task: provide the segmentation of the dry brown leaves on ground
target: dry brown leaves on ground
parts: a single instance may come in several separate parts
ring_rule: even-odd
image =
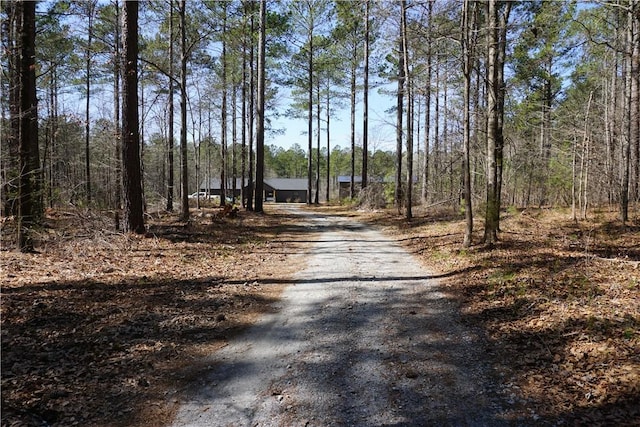
[[[510,396],[542,423],[578,425],[640,425],[640,225],[637,219],[626,227],[618,223],[615,212],[597,211],[589,221],[572,222],[567,212],[528,209],[503,214],[501,240],[491,251],[479,245],[462,250],[464,224],[462,218],[435,212],[420,213],[409,223],[390,212],[365,215],[370,220],[402,235],[405,242],[436,274],[453,295],[459,298],[465,321],[483,327],[493,349],[497,372]],[[476,222],[475,243],[481,240],[482,223]]]
[[[230,338],[251,323],[277,299],[286,278],[300,261],[295,256],[301,249],[294,244],[280,242],[281,236],[296,232],[296,227],[286,215],[275,212],[263,215],[240,212],[237,218],[222,218],[217,209],[205,209],[196,214],[189,223],[179,222],[176,216],[164,214],[148,219],[149,231],[144,237],[105,231],[114,229],[108,218],[81,211],[50,211],[36,254],[23,254],[7,249],[0,251],[2,294],[2,426],[80,425],[109,426],[137,425],[158,426],[170,418],[174,396],[188,386],[190,380],[209,368],[202,365],[203,356],[225,345]],[[2,239],[9,238],[11,223],[4,223]]]

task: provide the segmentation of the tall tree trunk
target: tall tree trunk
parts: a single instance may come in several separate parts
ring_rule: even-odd
[[[506,86],[504,80],[504,70],[506,59],[506,49],[508,21],[513,2],[505,1],[502,3],[504,6],[502,11],[499,15],[498,46],[497,58],[498,62],[496,70],[498,89],[497,121],[496,150],[496,195],[499,206],[501,202],[502,188],[502,182],[504,158],[504,135],[503,131],[504,125],[504,109],[506,93]],[[495,218],[498,232],[500,229],[499,208]],[[549,112],[552,106],[549,103]],[[551,93],[548,98],[551,99]]]
[[[170,9],[169,22],[169,77],[168,88],[169,92],[168,101],[168,146],[167,150],[168,154],[168,171],[167,194],[167,202],[166,209],[169,213],[173,211],[174,184],[174,55],[174,0],[170,0],[169,5]]]
[[[19,77],[20,81],[19,104],[19,171],[17,241],[19,249],[23,252],[34,252],[34,244],[32,234],[33,228],[41,223],[42,213],[42,206],[40,202],[41,192],[39,151],[38,146],[38,120],[35,63],[36,10],[36,2],[22,1],[16,5],[19,20],[20,52]]]
[[[412,198],[413,180],[413,108],[412,81],[410,71],[410,64],[408,50],[407,10],[406,0],[402,0],[401,5],[402,9],[401,18],[402,37],[403,41],[402,45],[403,47],[402,57],[403,57],[405,80],[405,90],[407,102],[407,119],[406,123],[407,133],[406,141],[407,151],[407,177],[406,200],[406,207],[405,216],[408,220],[412,219],[412,206],[413,202]]]
[[[1,192],[2,198],[2,212],[3,216],[17,215],[17,208],[18,204],[17,193],[11,184],[14,180],[19,179],[19,162],[20,110],[20,65],[21,51],[20,42],[22,38],[22,2],[3,2],[2,6],[7,16],[7,31],[0,32],[2,39],[3,46],[6,46],[9,77],[7,85],[0,85],[0,91],[8,90],[9,129],[5,134],[7,138],[1,147],[4,154],[6,148],[6,157],[1,155],[2,165],[2,177],[3,187]]]
[[[489,0],[488,4],[487,43],[488,47],[487,62],[487,179],[487,198],[485,220],[484,241],[487,246],[491,246],[498,241],[500,203],[500,185],[502,169],[503,125],[504,103],[504,93],[503,72],[505,53],[507,24],[511,8],[511,2],[503,2],[496,0]],[[504,6],[501,12],[500,6]]]
[[[220,193],[220,206],[223,207],[226,205],[227,190],[226,175],[228,165],[227,162],[227,58],[226,51],[227,11],[225,5],[224,9],[223,26],[222,53],[221,59],[222,65],[222,95],[221,118],[221,152]]]
[[[237,89],[235,81],[232,84],[232,142],[231,140],[232,148],[232,166],[231,170],[232,178],[232,198],[234,204],[236,200],[237,184],[238,171],[237,170]],[[234,76],[232,74],[232,80],[235,80]]]
[[[618,74],[619,68],[619,52],[614,51],[612,55],[612,60],[610,64],[610,74],[606,77],[609,89],[606,93],[608,98],[605,111],[605,120],[607,144],[607,160],[608,198],[609,204],[612,205],[617,201],[619,190],[617,183],[616,161],[617,155],[617,149],[618,115],[617,115],[619,99],[619,92],[618,88],[619,82]],[[614,40],[618,41],[619,35],[618,24],[614,28]],[[616,20],[619,21],[619,16]]]
[[[241,169],[241,205],[245,210],[247,206],[246,201],[246,169],[247,155],[246,146],[247,148],[246,139],[247,134],[246,132],[247,120],[246,116],[247,110],[247,39],[246,35],[247,27],[246,18],[248,11],[247,6],[247,2],[243,0],[243,27],[242,50],[242,63],[241,96]]]
[[[442,193],[441,190],[441,160],[440,137],[440,63],[439,60],[436,64],[435,73],[435,94],[434,117],[434,132],[433,165],[433,185],[436,198],[440,198]]]
[[[48,201],[51,208],[55,206],[54,194],[55,178],[55,172],[54,162],[56,157],[58,142],[57,136],[58,134],[58,94],[59,90],[58,77],[58,67],[54,66],[51,71],[50,103],[50,134],[49,157],[47,173],[47,181]],[[117,162],[115,169],[119,171],[119,166]],[[119,161],[119,153],[115,160]],[[44,171],[44,164],[47,163],[43,161],[43,173]],[[119,140],[119,136],[117,136],[115,140]],[[45,157],[47,151],[44,149]],[[43,174],[43,184],[44,182],[44,172]],[[116,185],[120,185],[119,180]]]
[[[92,51],[93,23],[95,10],[97,3],[91,0],[86,3],[86,7],[88,8],[88,22],[87,43],[85,53],[86,68],[85,69],[86,74],[85,79],[86,100],[85,101],[85,158],[86,200],[90,205],[92,196],[91,183],[90,152],[90,102],[91,80],[91,61]]]
[[[330,116],[331,118],[330,109],[330,88],[331,86],[329,80],[327,80],[326,110],[326,121],[327,125],[326,138],[327,149],[326,176],[326,202],[328,203],[330,199],[330,159],[331,155],[330,148]]]
[[[572,197],[571,210],[571,218],[573,222],[577,221],[576,205],[579,198],[577,191],[576,185],[577,163],[577,135],[574,134],[572,148],[572,186],[571,193]]]
[[[317,99],[316,110],[316,120],[317,124],[316,143],[317,150],[316,161],[315,184],[316,189],[314,199],[314,204],[317,205],[319,204],[319,197],[320,189],[319,185],[320,179],[320,160],[321,154],[320,150],[321,134],[321,117],[320,82],[319,76],[316,80]]]
[[[633,112],[634,108],[633,81],[633,62],[634,16],[634,12],[638,4],[636,0],[630,0],[627,9],[627,18],[625,42],[625,121],[625,135],[622,152],[622,166],[620,194],[620,218],[624,225],[628,220],[629,199],[630,185],[631,153],[632,140],[634,133],[633,127],[635,114]]]
[[[550,139],[552,100],[552,90],[550,80],[545,80],[543,89],[544,97],[541,104],[540,142],[540,146],[542,161],[541,170],[542,168],[542,182],[540,182],[542,192],[539,203],[542,206],[548,204],[548,192],[550,173],[551,144]],[[551,76],[551,65],[549,61],[546,72]]]
[[[121,68],[120,33],[120,9],[119,0],[115,0],[115,6],[116,20],[114,46],[114,115],[115,149],[115,175],[113,192],[114,196],[114,222],[115,230],[120,230],[120,214],[122,199],[122,160],[121,156],[122,152],[122,136],[120,120],[120,99],[121,95],[120,90]]]
[[[631,111],[630,119],[631,123],[631,144],[633,148],[633,175],[634,179],[631,194],[634,202],[640,201],[640,2],[637,0],[633,0],[631,5],[633,20],[633,29],[631,53],[631,74],[632,78],[631,85],[631,103],[630,107]]]
[[[255,73],[256,67],[254,67],[255,58],[254,51],[254,44],[250,42],[249,57],[249,102],[248,125],[248,149],[249,153],[248,182],[247,186],[248,190],[247,201],[247,210],[252,211],[254,208],[254,191],[256,184],[254,184],[254,152],[253,148],[254,130],[255,98]],[[254,15],[252,11],[250,21],[250,34],[254,34],[255,25]],[[249,4],[253,5],[253,1]],[[262,190],[262,183],[261,185],[261,192]]]
[[[312,182],[313,174],[313,162],[312,158],[313,144],[313,82],[314,63],[313,58],[314,53],[313,36],[312,31],[308,36],[309,49],[308,54],[308,73],[307,78],[308,92],[307,121],[308,143],[308,162],[307,166],[308,182],[308,187],[307,204],[312,204],[312,194],[313,186]]]
[[[486,162],[487,166],[486,187],[486,206],[484,236],[485,245],[491,246],[497,242],[498,221],[500,205],[497,196],[497,171],[496,148],[498,133],[498,111],[499,93],[497,68],[499,39],[498,34],[498,0],[488,0],[487,43],[488,47],[487,62],[487,136]]]
[[[401,213],[403,197],[402,171],[403,155],[403,121],[404,99],[405,70],[404,59],[404,38],[401,35],[398,58],[398,76],[396,102],[396,168],[395,191],[395,201],[398,214]]]
[[[124,230],[127,232],[144,233],[143,202],[140,161],[140,146],[138,100],[138,78],[137,74],[138,44],[138,1],[127,0],[124,4],[122,17],[123,21],[123,41],[124,61],[122,131],[123,184],[124,204]]]
[[[354,47],[353,52],[353,57],[351,62],[350,85],[350,139],[351,147],[350,188],[350,198],[351,200],[355,199],[355,157],[356,153],[355,142],[355,124],[356,102],[356,65],[357,47]]]
[[[432,40],[431,35],[433,4],[433,0],[429,0],[427,16],[428,22],[426,32],[427,41],[426,64],[425,101],[425,126],[424,135],[425,133],[424,150],[423,181],[421,197],[423,203],[426,203],[428,199],[428,190],[430,174],[429,173],[430,161],[430,132],[431,110],[431,100],[432,60]]]
[[[362,177],[362,189],[366,188],[368,181],[368,116],[369,104],[368,100],[369,84],[369,40],[370,36],[369,9],[369,0],[364,0],[365,4],[365,23],[364,46],[364,59],[363,82],[363,144]]]
[[[475,30],[475,20],[471,18],[476,16],[470,12],[469,0],[464,0],[463,7],[461,28],[462,32],[461,40],[462,46],[462,59],[464,80],[463,93],[463,136],[464,154],[463,169],[464,191],[465,223],[465,231],[463,243],[463,247],[469,247],[472,243],[473,224],[472,203],[471,198],[472,194],[471,189],[470,160],[470,131],[471,127],[470,106],[471,70],[473,51],[473,47],[471,43],[470,31]],[[474,7],[478,6],[474,2]]]
[[[186,40],[186,0],[179,0],[179,11],[181,46],[180,92],[181,127],[180,134],[180,143],[181,181],[181,199],[182,203],[181,220],[185,221],[189,220],[190,213],[189,211],[188,188],[188,167],[187,160],[188,156],[187,135],[187,68],[188,56]]]
[[[257,98],[256,117],[257,121],[256,126],[256,179],[255,212],[263,212],[264,180],[264,143],[265,131],[264,127],[265,121],[265,60],[266,12],[266,0],[261,0],[260,4],[258,50]],[[311,197],[309,192],[308,199]]]
[[[589,158],[590,154],[589,151],[589,117],[591,105],[593,97],[593,90],[589,96],[585,116],[583,135],[581,166],[580,176],[581,174],[580,187],[581,191],[579,194],[581,206],[581,219],[586,221],[587,213],[588,191],[588,174],[590,161]]]

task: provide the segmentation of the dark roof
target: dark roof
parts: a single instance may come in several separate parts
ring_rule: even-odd
[[[221,184],[220,186],[221,180],[218,178],[211,178],[209,181],[209,185],[208,189],[221,189]],[[242,188],[242,178],[236,178],[236,188]],[[206,179],[201,182],[200,189],[207,189],[207,183]],[[233,184],[232,179],[226,179],[228,189],[232,188]],[[245,178],[245,185],[247,185],[247,181]]]
[[[307,190],[308,183],[307,179],[301,178],[269,178],[264,180],[264,183],[276,190],[305,191]],[[211,178],[209,182],[210,184],[208,189],[218,190],[220,187],[220,178]],[[241,188],[242,184],[241,178],[236,178],[236,188]],[[207,189],[207,181],[203,180],[200,186],[200,189]],[[230,179],[227,182],[227,189],[232,188],[232,183]],[[249,184],[245,179],[245,185]]]
[[[307,191],[308,185],[308,179],[290,178],[270,178],[264,180],[264,183],[276,190],[288,190]]]
[[[388,183],[395,182],[395,177],[387,177],[371,176],[367,179],[371,182]],[[342,175],[338,177],[338,183],[351,183],[351,175]],[[354,183],[362,183],[362,176],[354,176]]]

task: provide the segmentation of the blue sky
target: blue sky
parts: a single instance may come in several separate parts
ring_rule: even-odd
[[[379,94],[377,88],[369,90],[369,146],[371,150],[395,150],[396,139],[395,132],[395,113],[389,114],[384,112],[395,105],[395,98],[385,95]],[[297,142],[305,151],[308,144],[306,119],[292,119],[281,117],[273,121],[273,127],[277,129],[284,129],[284,133],[280,135],[268,134],[265,143],[269,145],[273,144],[287,149]],[[331,148],[338,146],[345,148],[350,147],[350,110],[348,104],[342,109],[337,111],[331,119],[330,136]],[[362,103],[361,99],[357,102],[356,117],[356,144],[361,146],[363,130],[363,122]],[[321,147],[326,147],[326,123],[322,122]],[[293,101],[285,96],[281,103],[281,108],[285,108]],[[316,142],[316,137],[314,133],[313,143],[315,148]],[[315,133],[316,124],[314,119],[314,131]]]

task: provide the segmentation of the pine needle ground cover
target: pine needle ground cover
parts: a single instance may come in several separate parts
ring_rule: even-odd
[[[11,223],[3,223],[3,249],[0,253],[2,293],[2,426],[78,425],[83,426],[160,426],[171,417],[177,395],[209,369],[203,358],[223,345],[272,307],[292,270],[299,266],[296,255],[303,250],[286,237],[297,230],[289,217],[276,213],[261,215],[242,212],[235,218],[221,217],[219,209],[209,208],[197,212],[188,223],[178,222],[177,215],[159,214],[147,218],[149,231],[144,237],[113,232],[112,219],[85,211],[49,211],[39,239],[38,254],[23,254],[10,249]]]
[[[502,215],[500,241],[494,249],[488,250],[479,245],[463,250],[464,218],[442,211],[419,212],[410,223],[393,212],[364,214],[369,220],[398,235],[439,278],[444,287],[459,301],[464,321],[483,328],[495,361],[495,373],[513,402],[514,411],[528,411],[533,419],[550,423],[565,422],[577,425],[640,425],[640,272],[640,224],[638,218],[624,227],[617,219],[617,212],[603,210],[590,213],[590,219],[578,222],[570,221],[568,211],[529,209],[505,211]],[[482,238],[483,220],[477,219],[474,240],[477,244]]]

